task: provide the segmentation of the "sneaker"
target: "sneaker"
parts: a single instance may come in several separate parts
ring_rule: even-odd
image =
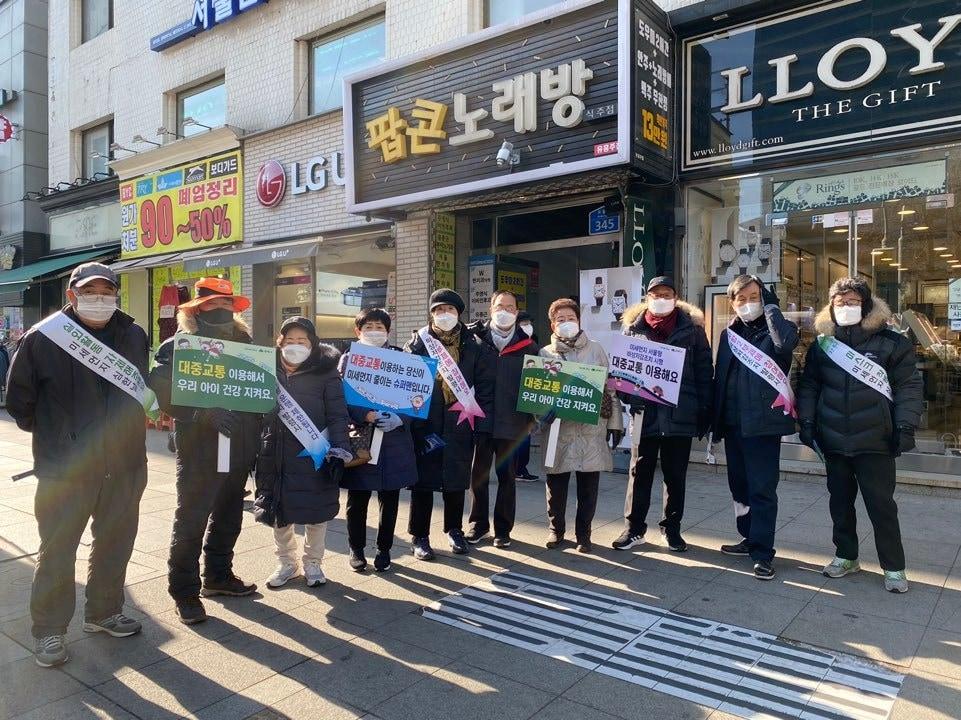
[[[411,548],[413,556],[418,560],[431,561],[435,559],[435,554],[430,545],[428,538],[413,538]]]
[[[563,534],[559,534],[555,531],[551,530],[548,535],[545,544],[548,549],[552,549],[557,547],[563,542],[564,538]]]
[[[311,560],[306,562],[304,566],[304,572],[306,583],[308,587],[316,587],[326,584],[327,580],[319,562],[315,560]]]
[[[284,586],[290,580],[300,575],[300,569],[296,564],[288,563],[280,563],[272,574],[266,579],[266,585],[270,588],[278,588]]]
[[[539,480],[539,476],[530,473],[526,471],[522,473],[518,473],[515,478],[517,481],[524,482],[536,482]]]
[[[645,544],[644,534],[636,533],[626,528],[612,543],[612,547],[617,550],[625,551]]]
[[[908,590],[908,582],[904,571],[884,571],[884,582],[885,590],[894,593],[906,593]]]
[[[181,600],[176,602],[176,613],[182,623],[186,625],[196,624],[204,621],[208,618],[200,598],[194,597]]]
[[[363,549],[356,550],[352,548],[349,551],[349,565],[352,570],[359,573],[367,569],[367,561],[363,551]]]
[[[376,572],[385,572],[391,567],[391,557],[389,551],[381,550],[377,552],[374,561],[374,568]]]
[[[201,597],[210,597],[222,595],[238,597],[252,595],[257,589],[256,584],[250,583],[246,583],[232,573],[229,577],[223,580],[213,580],[205,579],[203,585],[201,592]]]
[[[847,560],[836,556],[829,564],[824,567],[822,574],[830,578],[840,578],[857,572],[861,569],[857,560]]]
[[[771,563],[769,562],[756,562],[754,565],[754,577],[759,580],[768,581],[774,579],[776,574]]]
[[[469,549],[463,533],[461,530],[452,530],[447,534],[450,547],[454,554],[468,554]]]
[[[469,544],[476,545],[488,534],[488,530],[480,531],[476,528],[469,530],[469,531],[464,538]]]
[[[511,544],[511,540],[510,536],[500,536],[494,538],[493,543],[493,547],[504,549],[509,548]]]
[[[720,549],[721,553],[734,556],[744,556],[749,555],[749,548],[746,540],[743,540],[735,545],[722,545]]]
[[[662,529],[662,533],[666,541],[670,551],[677,552],[687,552],[688,546],[678,530],[672,529]]]
[[[63,635],[53,635],[35,639],[35,661],[38,666],[46,668],[54,667],[63,664],[68,660],[68,656],[64,641]]]
[[[119,613],[97,622],[85,621],[83,625],[83,631],[88,633],[105,632],[111,636],[119,638],[132,636],[138,633],[142,630],[142,625],[139,621],[126,617],[123,613]]]
[[[592,552],[592,545],[590,541],[577,542],[576,546],[576,550],[578,553],[585,554]]]

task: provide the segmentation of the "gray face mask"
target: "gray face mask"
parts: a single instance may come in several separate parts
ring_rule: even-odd
[[[96,323],[101,323],[109,321],[117,309],[118,299],[116,296],[97,295],[78,295],[77,299],[76,312],[81,319]]]

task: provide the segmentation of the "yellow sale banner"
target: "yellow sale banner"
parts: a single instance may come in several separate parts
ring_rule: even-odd
[[[125,259],[242,241],[243,206],[242,163],[240,151],[233,151],[135,178],[120,184],[121,218],[121,257]]]

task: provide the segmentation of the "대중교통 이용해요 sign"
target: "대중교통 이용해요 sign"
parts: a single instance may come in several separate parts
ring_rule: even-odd
[[[276,350],[272,348],[187,334],[177,333],[174,340],[171,404],[199,408],[222,408],[228,410],[258,413],[267,413],[274,409],[277,399]]]
[[[351,405],[400,414],[421,419],[427,418],[438,364],[435,359],[384,348],[370,347],[354,341],[351,345],[343,373],[343,384],[346,402]]]
[[[521,377],[520,390],[516,408],[520,412],[530,413],[541,418],[552,410],[558,418],[594,425],[598,423],[608,368],[554,358],[525,355]]]
[[[685,349],[636,337],[617,335],[611,337],[607,344],[610,366],[608,383],[614,390],[624,392],[655,403],[677,407],[686,353]]]

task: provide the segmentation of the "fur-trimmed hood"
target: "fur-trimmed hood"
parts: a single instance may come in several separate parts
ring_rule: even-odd
[[[189,313],[182,310],[178,310],[177,315],[177,331],[196,335],[198,328],[196,313]],[[234,327],[235,333],[243,333],[252,339],[252,332],[249,326],[240,313],[234,313]]]
[[[860,324],[863,330],[870,334],[874,334],[886,328],[893,313],[885,301],[873,295],[871,299],[873,306],[871,310],[862,320]],[[827,336],[834,336],[837,328],[831,314],[831,304],[827,303],[815,317],[814,325],[817,332]]]
[[[636,321],[641,318],[647,309],[648,305],[646,301],[641,301],[630,306],[623,314],[621,318],[622,327],[625,331],[629,330]],[[693,323],[693,324],[704,328],[705,322],[704,314],[702,310],[691,304],[677,299],[675,307],[683,313],[687,314]]]

